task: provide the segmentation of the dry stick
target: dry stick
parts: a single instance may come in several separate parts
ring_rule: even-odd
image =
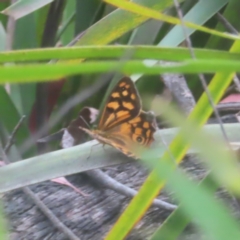
[[[237,75],[235,74],[234,78],[233,79],[235,85],[238,91],[240,92],[240,81]]]
[[[195,100],[190,90],[189,89],[185,79],[183,75],[179,74],[163,74],[161,75],[164,82],[164,83],[170,91],[172,93],[179,104],[180,106],[187,115],[191,112],[195,105]],[[175,63],[167,62],[162,62],[161,60],[161,64],[166,65],[172,65]]]
[[[52,223],[57,229],[63,233],[71,240],[80,240],[74,233],[61,222],[59,220],[45,204],[39,199],[29,187],[23,187],[22,190],[34,203],[43,213]],[[6,164],[10,164],[11,163],[8,158],[4,150],[3,150],[1,142],[0,143],[0,156]],[[14,135],[12,132],[12,137],[13,139]],[[20,128],[16,126],[15,129]],[[14,132],[16,133],[17,131],[17,130]],[[19,123],[21,121],[20,119]],[[12,145],[8,146],[11,147],[11,146]]]
[[[239,111],[240,109],[240,102],[232,102],[228,103],[221,103],[217,105],[217,109],[221,111]]]
[[[138,192],[135,190],[121,183],[120,183],[106,174],[101,171],[102,170],[96,169],[95,170],[91,170],[86,172],[87,175],[91,177],[90,178],[95,180],[96,182],[100,183],[104,186],[114,191],[126,196],[130,197],[134,197]],[[155,199],[153,202],[153,205],[157,207],[161,207],[171,211],[176,209],[178,207],[177,206],[163,201],[159,199]]]
[[[41,201],[39,197],[36,196],[32,190],[28,187],[21,188],[25,194],[30,197],[35,204],[44,214],[57,229],[61,232],[65,234],[68,239],[73,240],[80,240],[80,238],[78,237],[56,217],[48,207]]]
[[[14,138],[16,134],[23,122],[26,116],[24,115],[23,115],[17,124],[14,128],[11,135],[10,134],[9,139],[5,146],[3,150],[5,153],[9,153],[8,152],[10,148],[14,143]]]
[[[164,82],[164,83],[173,95],[186,115],[189,115],[193,109],[196,103],[193,95],[188,86],[185,78],[184,75],[180,74],[161,74],[162,78]],[[164,140],[160,134],[160,139],[162,143],[169,155],[173,163],[176,164],[175,158],[174,157],[169,147]],[[169,62],[160,62],[164,65],[172,65],[175,63]]]
[[[213,109],[215,115],[220,125],[221,130],[224,138],[227,143],[229,142],[228,139],[227,135],[225,130],[221,119],[219,113],[216,108],[208,88],[205,78],[203,74],[198,74],[199,78],[208,98],[210,104]],[[187,46],[189,49],[192,59],[196,59],[196,57],[192,47],[192,44],[189,36],[186,30],[186,27],[184,23],[183,16],[178,0],[173,0],[180,20],[181,22],[183,33],[185,37]]]
[[[98,169],[93,169],[95,170],[90,170],[85,172],[89,177],[98,183],[102,184],[103,186],[121,194],[129,197],[133,197],[139,193],[135,190],[129,187],[128,187],[112,178],[105,173]],[[168,210],[172,210],[176,209],[177,206],[163,201],[159,199],[155,199],[153,203],[154,206],[164,208]],[[68,148],[74,146],[72,145],[66,145],[62,144],[63,149]],[[63,139],[62,137],[62,141],[63,143]],[[88,125],[87,121],[86,124]],[[72,136],[73,138],[75,137],[73,136]]]

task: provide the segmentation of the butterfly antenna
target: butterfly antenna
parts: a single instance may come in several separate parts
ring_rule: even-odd
[[[82,116],[79,116],[87,126],[90,130],[90,125],[89,124]]]

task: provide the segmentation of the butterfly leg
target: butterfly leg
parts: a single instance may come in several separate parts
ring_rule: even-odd
[[[109,155],[109,153],[112,152],[108,150],[110,149],[106,149],[105,146],[109,144],[107,144],[103,143],[103,149],[105,153]]]
[[[90,152],[87,158],[87,161],[90,157],[92,152],[92,148],[95,146],[99,145],[101,143],[97,143],[93,145],[92,145],[90,149]]]
[[[105,153],[107,153],[107,149],[105,149],[106,144],[103,143],[102,146]]]

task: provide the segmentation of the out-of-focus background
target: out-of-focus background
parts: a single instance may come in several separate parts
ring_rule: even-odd
[[[69,0],[0,0],[0,201],[0,239],[29,239],[33,240],[48,239],[151,239],[155,240],[188,239],[240,239],[239,224],[239,166],[238,162],[240,87],[238,72],[240,67],[239,20],[240,2],[236,0],[139,0],[131,1]],[[133,161],[110,147],[92,142],[86,143],[91,138],[82,132],[78,126],[95,128],[113,86],[126,74],[134,81],[141,98],[143,111],[154,111],[158,126],[154,136],[155,141],[148,154],[142,154],[139,158],[144,161]],[[181,127],[180,134],[175,127]],[[183,160],[179,167],[175,167]]]

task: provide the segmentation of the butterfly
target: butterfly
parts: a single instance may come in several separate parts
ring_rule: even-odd
[[[132,80],[128,77],[123,77],[116,85],[113,89],[107,101],[100,117],[98,125],[96,129],[92,130],[82,127],[78,127],[101,143],[110,145],[119,150],[128,156],[137,158],[134,152],[140,147],[149,147],[154,140],[153,135],[157,128],[155,116],[149,112],[143,112],[142,107],[141,100],[138,92]]]

